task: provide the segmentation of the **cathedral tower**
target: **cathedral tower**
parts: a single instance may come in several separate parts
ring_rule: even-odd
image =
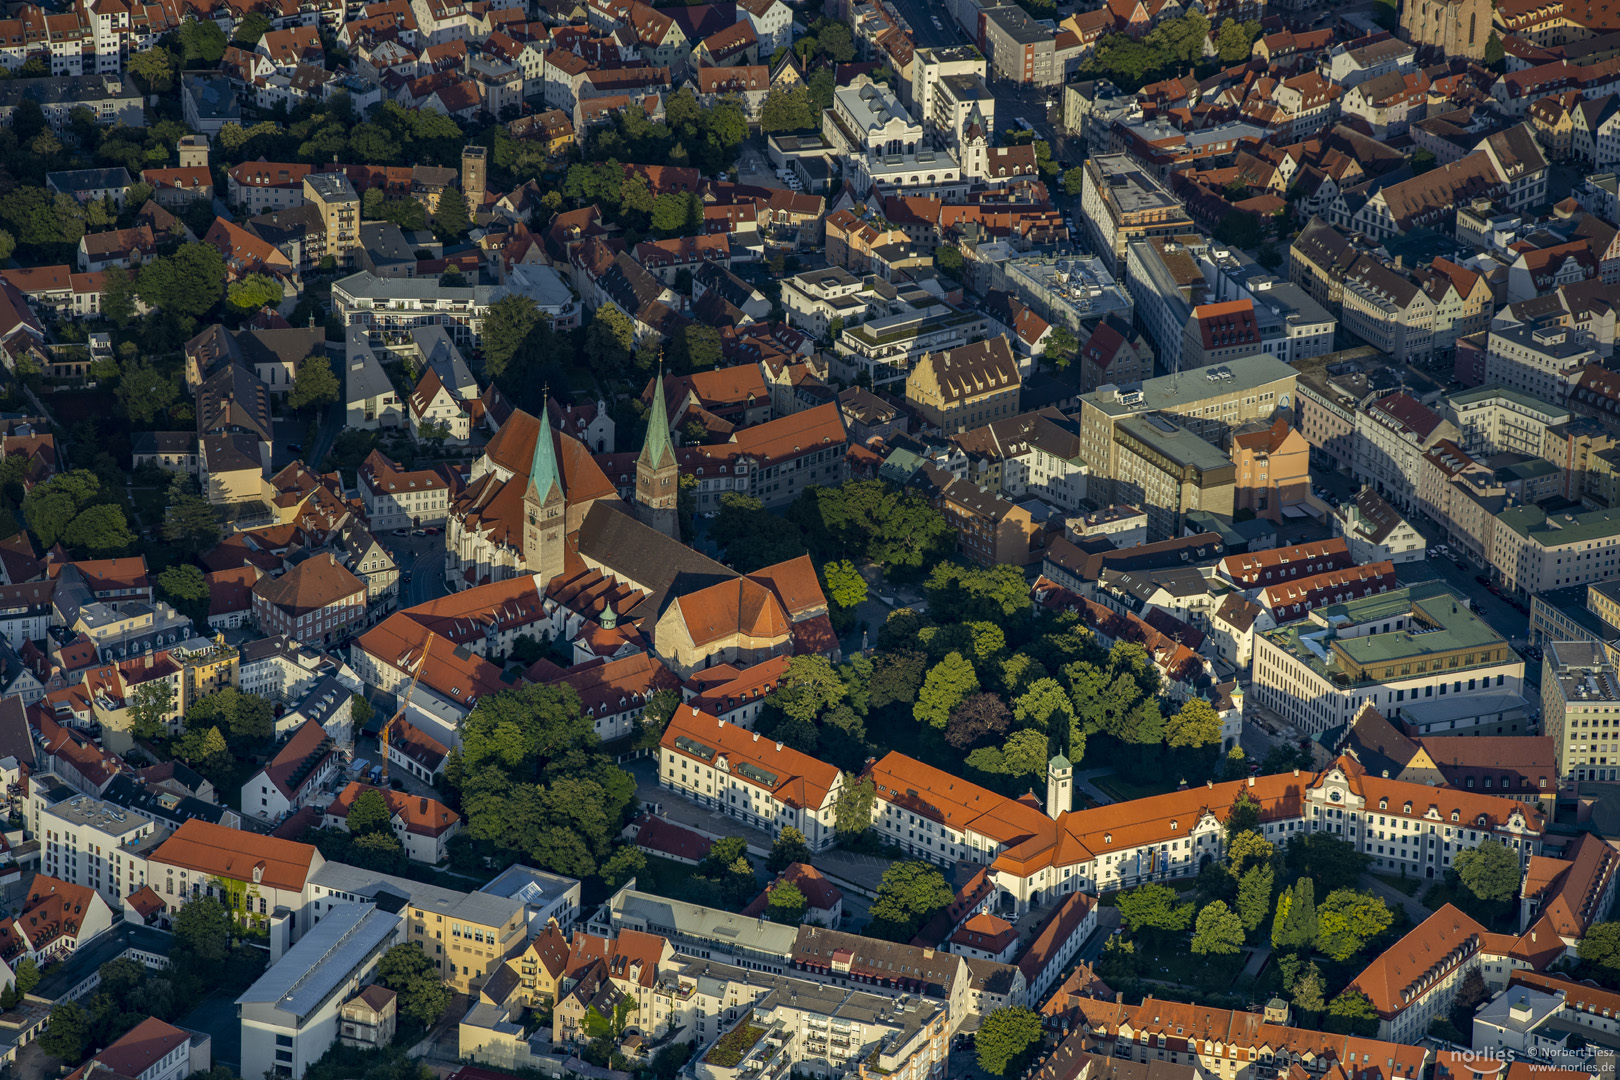
[[[553,433],[545,410],[541,410],[528,484],[524,497],[523,555],[528,573],[540,575],[542,588],[563,571],[566,500],[562,481],[557,464]]]
[[[635,502],[637,515],[642,522],[672,538],[679,539],[677,505],[679,486],[679,469],[669,429],[662,374],[660,370],[655,384],[644,445],[637,459]]]

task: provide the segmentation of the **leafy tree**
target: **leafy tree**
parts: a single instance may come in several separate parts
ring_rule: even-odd
[[[170,567],[158,575],[157,584],[162,598],[192,619],[195,625],[206,625],[209,605],[209,586],[201,569],[193,564],[186,563]]]
[[[1178,711],[1165,721],[1166,743],[1173,748],[1189,747],[1194,748],[1220,743],[1221,739],[1221,721],[1219,715],[1208,701],[1195,697],[1188,699]]]
[[[942,273],[959,280],[963,277],[965,270],[965,260],[957,246],[950,244],[940,244],[935,250],[935,260],[936,268]]]
[[[1583,961],[1603,968],[1620,971],[1620,922],[1600,922],[1590,926],[1577,945],[1577,955]]]
[[[1279,950],[1296,949],[1307,949],[1313,946],[1318,933],[1318,921],[1314,903],[1314,884],[1309,877],[1300,877],[1291,890],[1285,890],[1278,899],[1276,913],[1273,920],[1272,941],[1273,947]]]
[[[1432,151],[1425,148],[1414,151],[1409,160],[1414,173],[1420,175],[1437,167],[1438,163],[1436,156]]]
[[[55,1006],[52,1010],[44,1032],[37,1039],[38,1044],[44,1052],[67,1063],[77,1063],[83,1056],[90,1042],[90,1018],[83,1008],[74,1001],[66,1001]]]
[[[693,321],[681,327],[671,339],[669,354],[670,365],[678,372],[685,373],[709,370],[720,366],[723,356],[721,339],[717,328]]]
[[[188,478],[178,477],[170,486],[168,494],[169,501],[162,527],[162,535],[165,541],[175,545],[188,555],[196,555],[211,549],[219,543],[221,532],[217,514],[213,506],[203,497],[190,489]]]
[[[1205,906],[1198,914],[1190,948],[1194,954],[1234,954],[1241,950],[1244,939],[1244,927],[1241,918],[1222,901],[1217,900]]]
[[[1234,209],[1225,213],[1217,223],[1213,231],[1213,236],[1222,243],[1242,249],[1254,248],[1260,243],[1261,237],[1260,227],[1251,213],[1242,210]]]
[[[1309,877],[1325,892],[1353,886],[1370,863],[1370,857],[1357,850],[1354,844],[1324,831],[1292,836],[1285,850],[1287,874],[1291,877]]]
[[[346,819],[347,832],[356,837],[376,832],[392,833],[392,813],[383,794],[376,790],[368,789],[360,792],[351,803]]]
[[[499,378],[506,372],[530,335],[543,319],[536,303],[528,297],[513,293],[505,296],[491,305],[483,325],[482,342],[486,370],[491,377]]]
[[[987,692],[969,694],[951,713],[944,732],[945,742],[958,749],[966,749],[986,735],[1005,733],[1011,720],[1011,713],[998,695]]]
[[[262,12],[256,9],[250,11],[238,22],[235,33],[235,40],[251,46],[257,43],[271,28],[270,19]]]
[[[415,941],[392,946],[378,961],[376,981],[397,994],[399,1011],[405,1017],[425,1026],[431,1026],[437,1022],[451,1003],[453,992],[442,980],[436,964],[426,956],[421,945]]]
[[[18,962],[14,971],[14,978],[16,987],[19,993],[24,994],[32,992],[38,985],[42,977],[39,967],[33,958],[24,955]]]
[[[841,609],[850,610],[867,600],[868,588],[865,580],[849,559],[825,563],[822,568],[828,600]]]
[[[1317,947],[1335,961],[1344,962],[1353,956],[1390,926],[1394,915],[1381,897],[1345,888],[1336,890],[1329,894],[1317,911]]]
[[[332,371],[330,362],[325,355],[318,354],[305,358],[296,375],[293,389],[288,396],[289,408],[297,410],[331,404],[337,400],[340,390],[336,377]]]
[[[1306,965],[1295,981],[1293,987],[1293,1002],[1299,1009],[1314,1014],[1320,1014],[1326,1006],[1325,1000],[1326,986],[1325,981],[1314,962]]]
[[[159,679],[140,684],[132,695],[128,710],[132,732],[136,738],[152,740],[163,731],[166,716],[174,707],[174,695],[172,686],[168,681]]]
[[[374,715],[374,709],[370,702],[361,693],[353,693],[351,697],[351,720],[353,727],[357,730],[364,730],[371,721]]]
[[[1180,903],[1176,891],[1170,887],[1156,883],[1148,883],[1118,894],[1117,905],[1122,919],[1132,933],[1157,932],[1173,933],[1185,930],[1192,921],[1194,905]]]
[[[1269,864],[1260,864],[1252,867],[1243,874],[1239,880],[1236,902],[1238,914],[1246,931],[1255,931],[1264,922],[1271,909],[1271,894],[1274,882],[1274,872]]]
[[[835,831],[841,837],[853,836],[863,832],[870,827],[875,799],[875,784],[869,777],[858,779],[852,774],[846,772],[843,776],[843,784],[834,806],[835,818]]]
[[[1019,1075],[1022,1071],[1022,1066],[1039,1046],[1043,1032],[1039,1015],[1025,1007],[1015,1006],[996,1009],[985,1016],[976,1035],[976,1058],[980,1069],[993,1076]]]
[[[122,507],[109,503],[103,503],[85,508],[75,517],[64,532],[62,538],[70,547],[84,549],[96,554],[112,554],[130,548],[137,538],[129,528]]]
[[[870,708],[879,709],[892,704],[909,705],[915,702],[928,670],[927,655],[914,649],[882,650],[880,634],[880,650],[873,660],[872,674],[868,686],[868,703]],[[891,622],[898,611],[890,614]]]
[[[126,269],[112,268],[105,272],[101,305],[103,315],[120,328],[126,327],[136,316],[134,278]]]
[[[173,315],[199,318],[216,306],[225,292],[225,269],[222,256],[216,247],[201,241],[182,244],[172,255],[153,258],[143,264],[134,280],[136,293],[144,303]]]
[[[808,87],[802,85],[790,88],[775,88],[767,93],[760,110],[760,128],[766,134],[788,133],[807,130],[818,126],[818,115],[813,106]]]
[[[183,51],[184,60],[187,67],[204,67],[216,65],[222,57],[228,44],[225,34],[216,23],[205,19],[188,19],[183,21],[178,35]]]
[[[1020,777],[1044,774],[1049,760],[1047,736],[1041,731],[1024,730],[1013,733],[1002,749],[1002,753],[1005,771],[1011,776]]]
[[[970,567],[955,563],[941,563],[931,572],[924,587],[933,617],[943,624],[954,620],[1002,622],[1027,614],[1032,606],[1028,585],[1020,568],[1006,564],[987,567]]]
[[[234,308],[242,312],[254,311],[267,306],[279,304],[283,298],[283,287],[274,279],[265,274],[251,274],[229,285],[227,291],[227,301]]]
[[[1461,852],[1453,859],[1453,868],[1465,887],[1480,900],[1496,902],[1510,900],[1519,890],[1521,875],[1519,856],[1500,840],[1487,839],[1471,850]]]
[[[1232,63],[1246,59],[1250,54],[1253,45],[1260,35],[1260,24],[1255,21],[1240,22],[1235,19],[1228,19],[1220,28],[1216,35],[1215,46],[1222,62]]]
[[[1051,332],[1044,345],[1042,355],[1044,359],[1059,371],[1066,371],[1078,352],[1078,342],[1072,331],[1065,325],[1057,323],[1052,325]]]
[[[1328,1004],[1328,1020],[1326,1026],[1328,1030],[1344,1033],[1358,1033],[1377,1028],[1377,1014],[1367,996],[1358,989],[1351,987],[1343,991]]]
[[[1497,71],[1505,61],[1505,51],[1500,36],[1493,30],[1487,41],[1483,58],[1485,66]]]
[[[951,651],[929,671],[918,693],[913,715],[917,721],[941,729],[946,727],[951,713],[966,697],[979,689],[979,682],[973,666],[960,652]]]
[[[1229,871],[1234,878],[1240,878],[1250,866],[1269,864],[1273,857],[1275,850],[1272,844],[1266,840],[1256,831],[1251,830],[1240,833],[1232,839],[1227,848],[1227,860]]]
[[[1480,1005],[1484,1004],[1492,995],[1478,967],[1472,967],[1464,975],[1456,990],[1453,1007],[1454,1014],[1471,1018]]]
[[[884,871],[877,893],[869,909],[872,920],[866,931],[869,936],[908,943],[921,926],[954,898],[954,891],[932,864],[916,860],[894,862]]]
[[[767,900],[767,914],[771,921],[782,925],[795,926],[801,923],[808,908],[808,900],[802,890],[791,881],[780,881],[771,888]]]
[[[636,745],[639,750],[657,746],[668,723],[680,703],[679,691],[667,689],[656,692],[648,701],[637,721]]]
[[[1071,197],[1077,197],[1081,195],[1084,187],[1084,169],[1078,166],[1065,171],[1062,178],[1062,185],[1064,193]]]
[[[812,856],[807,840],[801,831],[791,826],[786,826],[776,838],[766,861],[766,870],[772,874],[780,873],[793,863],[809,863]]]
[[[624,370],[634,345],[634,328],[628,317],[612,306],[604,304],[598,308],[586,331],[584,351],[592,369],[601,375],[611,376]]]
[[[177,946],[187,955],[198,962],[215,963],[224,960],[229,950],[232,919],[230,911],[216,899],[205,897],[194,897],[181,906],[173,920],[173,935]]]
[[[805,554],[805,544],[796,527],[781,516],[768,512],[759,498],[737,492],[728,492],[722,495],[713,534],[720,538],[726,561],[737,569],[747,573]]]
[[[449,184],[440,194],[433,217],[433,224],[436,234],[444,240],[458,240],[466,236],[471,227],[468,201],[457,185]]]
[[[133,423],[143,425],[150,424],[176,403],[180,390],[174,377],[160,371],[149,363],[138,361],[131,363],[125,368],[116,391],[116,398],[125,416]]]
[[[132,54],[127,63],[127,70],[143,87],[147,93],[164,93],[173,87],[175,71],[170,53],[160,45]]]
[[[1260,803],[1244,789],[1234,800],[1229,809],[1224,824],[1225,840],[1229,847],[1237,836],[1245,832],[1256,832],[1260,823]]]
[[[617,849],[601,867],[601,876],[610,889],[618,889],[633,878],[639,878],[647,872],[648,864],[645,854],[634,846],[626,845]]]

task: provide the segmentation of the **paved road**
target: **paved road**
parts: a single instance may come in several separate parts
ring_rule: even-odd
[[[1113,798],[1091,783],[1093,779],[1114,774],[1113,770],[1108,768],[1081,771],[1075,774],[1074,779],[1076,788],[1091,798],[1099,805],[1106,805],[1114,802]]]
[[[946,46],[972,43],[967,35],[944,9],[926,0],[891,0],[893,6],[910,26],[914,43],[918,48]],[[934,25],[936,17],[939,21],[939,26]]]

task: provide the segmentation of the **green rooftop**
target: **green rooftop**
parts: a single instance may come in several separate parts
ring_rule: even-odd
[[[1508,645],[1505,639],[1468,607],[1460,593],[1438,580],[1317,609],[1311,616],[1263,633],[1264,637],[1327,679],[1346,680],[1349,674],[1340,668],[1338,652],[1363,667],[1422,659],[1427,656],[1474,648],[1492,649]],[[1346,633],[1353,628],[1411,615],[1419,616],[1400,629],[1357,636]]]
[[[1559,416],[1568,417],[1572,415],[1569,410],[1539,397],[1498,385],[1478,387],[1449,395],[1449,401],[1458,408],[1484,401],[1499,398],[1553,417]]]
[[[1557,513],[1550,518],[1542,509],[1531,503],[1506,509],[1496,516],[1500,522],[1520,535],[1545,547],[1553,547],[1620,536],[1620,510],[1596,510],[1579,513]]]

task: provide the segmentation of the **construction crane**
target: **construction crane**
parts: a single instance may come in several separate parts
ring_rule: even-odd
[[[395,720],[401,718],[413,695],[430,653],[434,637],[433,633],[428,633],[422,657],[412,677],[410,684],[395,711],[385,722],[379,733],[379,748],[381,756],[381,783],[384,788],[388,787],[390,760],[389,755],[391,734]]]

